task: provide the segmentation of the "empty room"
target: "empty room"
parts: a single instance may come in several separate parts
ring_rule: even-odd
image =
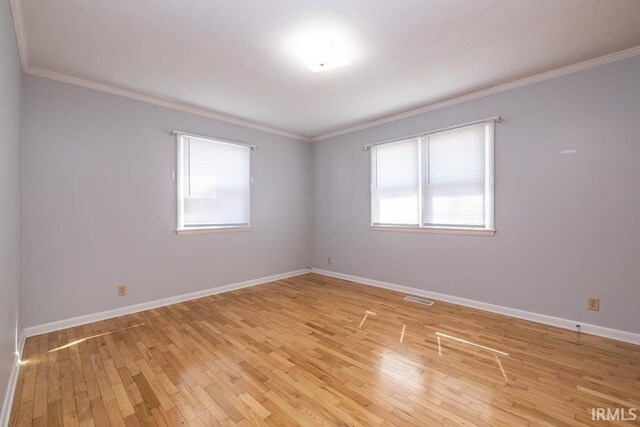
[[[625,426],[640,426],[640,183],[640,0],[0,0],[0,427],[33,426]]]

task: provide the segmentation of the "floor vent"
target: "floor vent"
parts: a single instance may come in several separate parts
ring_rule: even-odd
[[[414,302],[425,305],[430,306],[434,304],[432,303],[434,302],[423,299],[411,296],[406,296],[404,299],[408,301]]]

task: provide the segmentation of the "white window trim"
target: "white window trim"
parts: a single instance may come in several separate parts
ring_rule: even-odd
[[[405,232],[429,233],[434,234],[466,235],[471,236],[487,236],[491,237],[495,235],[496,230],[484,228],[458,227],[460,228],[452,227],[418,226],[406,226],[384,225],[370,225],[369,228],[374,231]]]
[[[228,226],[206,227],[180,228],[176,229],[176,233],[179,235],[207,234],[208,233],[232,232],[241,231],[250,231],[252,227],[250,226],[239,226],[241,227],[233,226]]]
[[[370,230],[375,231],[408,232],[419,232],[435,234],[444,234],[494,237],[495,231],[495,123],[500,123],[502,119],[498,116],[485,119],[413,135],[402,138],[364,146],[365,151],[374,146],[419,137],[419,175],[420,179],[419,194],[420,225],[393,225],[377,224],[373,222],[374,213],[373,194],[374,171],[371,167],[370,188]],[[429,135],[481,123],[485,123],[488,128],[485,154],[485,227],[481,228],[475,227],[443,227],[422,225],[422,211],[423,207],[422,192],[422,175],[423,171],[422,146],[422,138]]]
[[[184,199],[184,193],[183,178],[181,172],[184,159],[183,156],[183,146],[182,138],[183,136],[200,138],[222,143],[246,146],[252,151],[258,150],[256,146],[197,134],[180,131],[173,131],[169,134],[176,136],[176,169],[175,173],[176,187],[176,205],[177,209],[176,216],[176,227],[175,231],[177,235],[188,235],[226,232],[250,231],[252,227],[251,222],[251,187],[250,188],[248,197],[249,221],[247,225],[238,226],[234,225],[228,226],[223,225],[219,226],[193,227],[182,227],[179,225],[183,223]],[[249,179],[250,185],[253,185],[253,177],[251,173],[251,156],[249,156]]]

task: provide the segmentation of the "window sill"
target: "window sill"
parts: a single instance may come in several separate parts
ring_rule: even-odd
[[[177,229],[175,234],[179,235],[204,234],[209,233],[229,232],[246,231],[250,231],[252,226],[234,226],[232,227],[207,227],[193,228]]]
[[[369,229],[376,231],[387,231],[412,232],[438,234],[464,235],[473,236],[486,236],[491,237],[495,235],[495,230],[485,229],[462,228],[448,227],[427,227],[395,226],[391,226],[371,225]]]

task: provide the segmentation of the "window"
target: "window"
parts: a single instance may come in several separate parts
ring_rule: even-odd
[[[372,166],[372,227],[405,228],[432,230],[469,231],[473,234],[493,234],[494,229],[493,210],[493,145],[494,119],[483,122],[387,143],[370,146]]]
[[[177,232],[190,230],[248,228],[250,224],[250,152],[253,147],[209,139],[202,137],[177,133],[177,204]]]

